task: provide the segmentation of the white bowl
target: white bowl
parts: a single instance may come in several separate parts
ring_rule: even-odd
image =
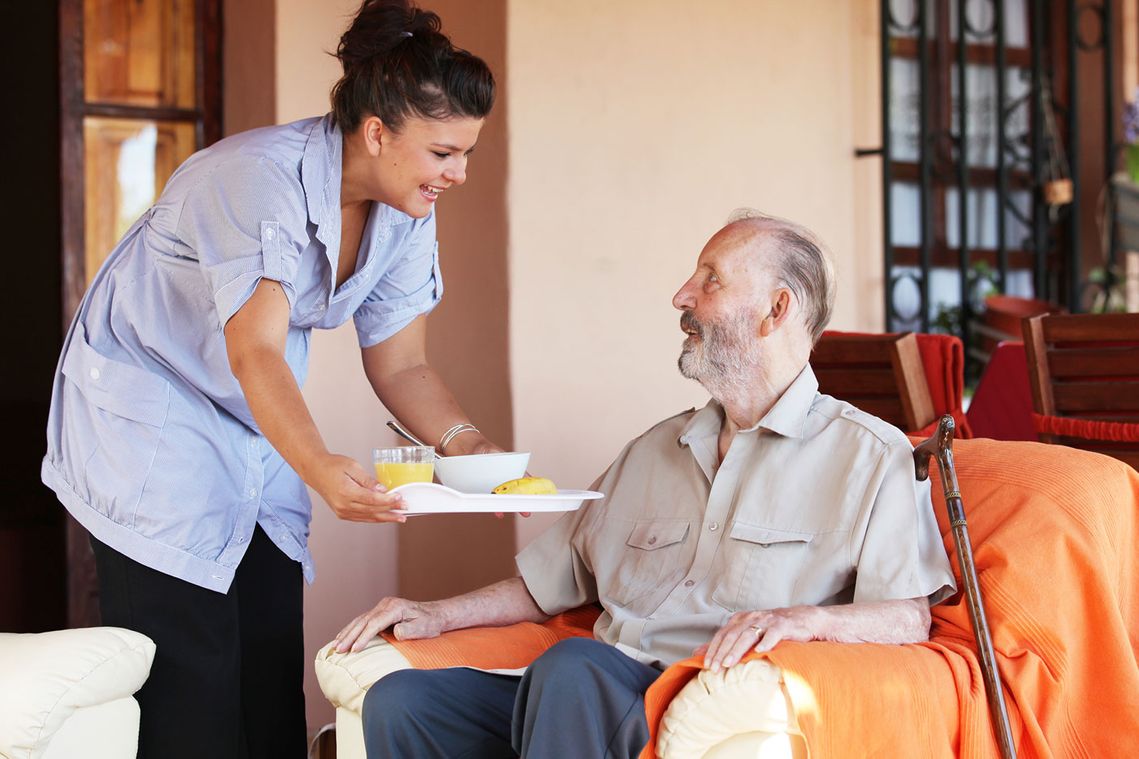
[[[530,452],[502,452],[498,453],[442,457],[435,461],[434,470],[440,482],[444,485],[460,492],[467,493],[488,494],[496,487],[504,482],[525,476],[530,456]]]

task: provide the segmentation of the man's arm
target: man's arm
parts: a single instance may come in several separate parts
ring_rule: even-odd
[[[717,632],[709,643],[694,653],[704,655],[704,667],[714,671],[734,665],[750,650],[768,651],[782,640],[808,641],[813,640],[853,643],[866,642],[899,644],[927,641],[931,620],[927,598],[921,597],[912,599],[856,603],[831,606],[798,606],[773,610],[740,612],[732,615],[728,623]]]
[[[542,622],[550,618],[536,603],[520,577],[514,577],[469,593],[434,602],[417,602],[395,597],[384,598],[371,610],[360,615],[341,630],[334,642],[337,652],[360,651],[374,636],[391,626],[396,638],[402,640],[434,637],[449,630],[477,626],[504,626],[524,621]]]

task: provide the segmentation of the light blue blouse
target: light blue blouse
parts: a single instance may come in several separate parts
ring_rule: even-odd
[[[305,381],[311,328],[334,328],[353,318],[361,348],[386,340],[439,302],[442,292],[433,213],[421,220],[375,202],[366,225],[354,273],[337,289],[334,284],[340,247],[342,135],[327,116],[237,134],[193,155],[171,177],[160,198],[124,236],[93,279],[67,335],[54,383],[42,477],[72,515],[100,541],[147,566],[215,591],[226,593],[258,523],[286,555],[301,563],[306,581],[314,577],[307,541],[312,508],[304,483],[261,434],[229,365],[222,329],[227,320],[246,302],[262,277],[282,282],[291,308],[285,358],[299,385]]]

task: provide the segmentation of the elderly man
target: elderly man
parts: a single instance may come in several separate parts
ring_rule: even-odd
[[[902,643],[927,640],[931,606],[953,591],[953,579],[929,503],[928,485],[915,482],[911,446],[899,429],[821,393],[808,362],[813,345],[829,320],[834,294],[832,269],[820,242],[802,226],[751,211],[727,224],[703,248],[695,272],[673,298],[686,337],[678,364],[683,376],[699,381],[714,398],[703,408],[666,419],[627,445],[596,486],[607,497],[566,516],[517,555],[520,576],[453,599],[424,603],[389,597],[348,625],[338,636],[339,650],[357,649],[390,625],[398,638],[423,638],[456,628],[535,621],[593,601],[603,606],[592,639],[570,639],[557,644],[518,677],[464,669],[395,672],[376,683],[366,697],[363,715],[369,757],[620,757],[636,755],[649,739],[642,696],[664,666],[701,650],[708,668],[731,667],[751,649],[768,650],[782,640]]]

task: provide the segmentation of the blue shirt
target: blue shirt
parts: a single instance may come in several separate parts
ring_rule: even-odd
[[[341,234],[342,135],[327,116],[237,134],[191,156],[171,177],[159,199],[125,235],[97,273],[68,331],[54,383],[42,477],[72,515],[100,541],[147,566],[215,591],[226,593],[258,523],[286,555],[301,563],[306,580],[313,581],[313,564],[307,546],[311,507],[305,484],[261,434],[228,361],[222,326],[250,297],[262,277],[281,282],[291,309],[284,357],[299,385],[305,381],[311,329],[334,328],[353,318],[361,348],[383,341],[434,307],[442,295],[433,213],[419,220],[375,202],[365,227],[354,273],[337,289],[335,282]]]

